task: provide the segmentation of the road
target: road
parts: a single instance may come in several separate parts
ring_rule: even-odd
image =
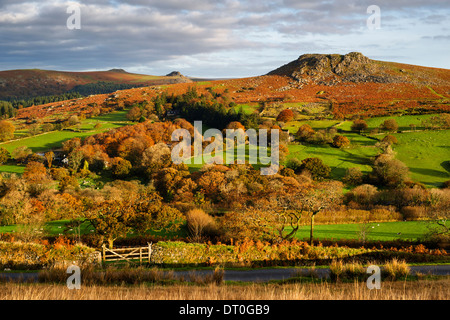
[[[307,275],[310,273],[310,269],[306,268],[280,268],[276,269],[257,269],[241,271],[242,270],[225,270],[224,275],[224,280],[228,281],[265,282],[275,280],[281,280],[300,275]],[[450,265],[425,265],[423,266],[410,266],[412,275],[418,273],[443,276],[450,275]],[[330,272],[328,268],[316,268],[313,273],[321,278],[329,278],[329,274]],[[213,270],[196,270],[195,272],[199,274],[211,274]],[[177,274],[184,275],[188,275],[190,271],[178,271]]]
[[[307,268],[280,268],[276,269],[264,269],[242,270],[224,270],[224,280],[227,281],[262,282],[287,279],[297,275],[308,275],[311,270]],[[419,273],[427,275],[437,275],[441,276],[450,275],[450,265],[424,265],[420,266],[410,266],[411,272],[413,274]],[[36,272],[29,273],[9,272],[0,273],[0,278],[4,278],[17,281],[20,280],[37,281],[38,277],[38,273]],[[175,271],[175,274],[187,278],[190,273],[194,272],[198,275],[205,275],[212,274],[213,270],[194,270],[189,271]],[[329,268],[316,268],[313,273],[321,278],[329,278]]]

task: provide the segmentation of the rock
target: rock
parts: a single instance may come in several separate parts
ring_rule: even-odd
[[[172,71],[172,72],[166,75],[166,76],[171,77],[182,77],[183,75],[178,71]]]
[[[116,69],[112,69],[108,70],[109,72],[124,73],[129,73],[123,69],[115,68]]]
[[[312,84],[332,85],[343,82],[363,83],[366,82],[389,83],[404,82],[408,79],[401,76],[395,76],[390,73],[386,72],[382,66],[358,52],[352,52],[345,55],[333,54],[305,54],[301,56],[296,60],[268,73],[268,75],[275,75],[288,76],[295,80],[299,85],[314,83]]]

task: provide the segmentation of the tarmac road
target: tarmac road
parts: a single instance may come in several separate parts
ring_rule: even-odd
[[[290,278],[296,275],[308,275],[311,269],[305,268],[279,268],[275,269],[264,269],[242,270],[224,270],[224,281],[265,282],[273,280],[281,280]],[[419,266],[410,266],[411,272],[413,274],[419,273],[427,275],[437,275],[441,276],[450,275],[450,265],[423,265]],[[16,281],[24,280],[31,281],[37,281],[38,277],[38,273],[36,272],[29,273],[9,272],[0,273],[0,278],[4,278]],[[189,271],[175,271],[176,275],[187,277],[190,273],[194,272],[198,275],[203,275],[212,274],[213,270],[193,270]],[[321,278],[329,278],[329,268],[315,268],[314,273]]]

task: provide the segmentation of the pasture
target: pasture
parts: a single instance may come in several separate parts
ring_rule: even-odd
[[[397,159],[405,163],[410,170],[410,176],[413,181],[422,183],[429,187],[440,187],[442,183],[450,179],[450,130],[423,130],[422,122],[434,115],[407,115],[392,117],[379,117],[367,119],[368,131],[377,128],[384,120],[394,118],[399,125],[399,130],[404,132],[392,134],[398,139],[398,143],[393,146]],[[350,131],[352,121],[323,120],[307,120],[301,121],[297,120],[286,123],[284,128],[295,134],[301,125],[308,124],[315,130],[325,129],[333,127],[344,130],[341,134],[350,140],[351,146],[345,149],[338,149],[326,144],[292,144],[288,146],[290,152],[287,159],[294,158],[302,160],[308,157],[319,157],[332,169],[331,178],[338,179],[343,177],[347,168],[358,167],[365,173],[371,172],[370,165],[373,157],[382,151],[375,144],[387,134],[376,135],[371,138]],[[410,124],[415,125],[413,132]]]
[[[350,239],[361,240],[361,231],[364,226],[367,226],[366,236],[366,240],[377,240],[381,241],[402,240],[408,240],[415,241],[423,238],[427,233],[432,225],[431,221],[397,221],[393,222],[372,222],[365,225],[356,223],[350,224],[314,224],[314,238],[317,240],[345,240]],[[79,230],[73,229],[65,229],[65,225],[69,220],[49,221],[42,226],[36,227],[37,231],[41,231],[44,235],[55,236],[61,235],[72,236],[77,236],[79,231],[80,235],[93,233],[94,228],[87,220],[81,225]],[[149,235],[156,236],[161,236],[169,238],[184,237],[188,236],[187,226],[184,226],[176,232],[149,232]],[[310,225],[301,226],[295,237],[299,240],[308,240],[310,233]],[[22,231],[22,225],[8,225],[6,226],[0,226],[0,233],[14,233]],[[129,233],[127,237],[132,237],[134,233]],[[290,228],[286,228],[286,232],[290,232]]]
[[[52,149],[56,149],[61,147],[64,141],[77,137],[81,138],[96,134],[107,130],[116,128],[131,124],[126,117],[127,111],[118,111],[109,114],[105,114],[100,116],[84,120],[78,125],[59,131],[53,131],[33,136],[26,137],[11,141],[8,141],[0,144],[0,146],[11,152],[16,148],[24,145],[32,149],[33,152],[44,152]],[[95,128],[96,124],[100,124],[100,128]]]

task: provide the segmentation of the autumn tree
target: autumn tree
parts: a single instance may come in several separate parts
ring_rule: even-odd
[[[150,230],[160,232],[160,231],[173,232],[178,230],[185,221],[185,217],[179,210],[164,203],[162,198],[156,192],[142,192],[135,201],[127,204],[131,206],[132,210],[132,214],[129,218],[129,225],[139,234],[144,234]]]
[[[66,153],[70,153],[81,146],[81,139],[77,137],[66,141],[62,143],[63,149]]]
[[[307,124],[302,124],[304,125],[300,126],[296,134],[296,139],[300,141],[306,141],[312,137],[315,133],[314,129],[309,125]]]
[[[281,122],[288,122],[293,120],[295,116],[294,112],[290,109],[283,109],[278,115],[276,119],[276,121]]]
[[[349,145],[350,147],[350,142],[348,138],[344,136],[340,135],[335,135],[333,139],[333,146],[337,148],[347,148]]]
[[[114,157],[111,162],[111,166],[112,174],[117,177],[125,177],[129,174],[132,167],[132,166],[131,162],[127,160],[120,157]]]
[[[404,163],[399,160],[395,158],[395,154],[389,146],[384,152],[378,155],[375,159],[372,168],[371,178],[377,183],[391,188],[395,188],[400,186],[406,182],[409,178],[409,169]]]
[[[68,119],[67,121],[69,126],[73,126],[79,124],[80,122],[80,120],[78,116],[76,115],[71,115]]]
[[[188,211],[186,215],[186,220],[188,229],[190,233],[192,240],[196,242],[200,242],[205,236],[209,234],[209,235],[213,234],[217,232],[217,224],[213,217],[212,217],[200,209],[193,209]]]
[[[218,171],[210,170],[210,171],[203,173],[199,180],[196,182],[201,189],[204,194],[210,199],[214,201],[218,199],[219,193],[219,189],[225,182],[225,177],[224,173]]]
[[[5,120],[0,120],[0,141],[6,141],[11,139],[14,137],[15,127],[12,122]]]
[[[9,151],[2,147],[0,149],[0,165],[2,165],[6,163],[10,158],[11,160],[11,155]]]
[[[47,174],[45,166],[41,163],[39,162],[34,162],[32,161],[27,164],[23,174],[23,178],[30,183],[38,183],[42,182],[46,177],[47,179]]]
[[[131,108],[127,114],[127,119],[131,121],[138,121],[142,115],[141,107],[140,109],[138,106],[135,106]]]
[[[27,157],[33,153],[31,149],[26,146],[20,146],[18,147],[12,151],[12,156],[17,162],[22,163],[26,160]]]
[[[319,183],[312,188],[301,200],[302,206],[304,210],[310,212],[310,244],[313,245],[314,218],[317,214],[326,209],[330,209],[337,206],[342,202],[343,198],[343,186],[341,182],[337,181],[332,181],[326,182]]]
[[[364,184],[356,187],[350,191],[345,194],[345,199],[347,203],[350,202],[354,202],[360,205],[369,205],[374,203],[375,199],[378,194],[378,190],[375,186],[368,184]]]
[[[124,200],[107,200],[88,208],[85,214],[87,218],[94,227],[97,234],[101,236],[108,244],[111,249],[115,240],[120,237],[124,237],[132,230],[140,234],[145,234],[148,230],[159,231],[165,230],[168,231],[177,231],[184,222],[184,217],[180,211],[167,205],[162,202],[162,198],[154,192],[143,192],[138,197]]]
[[[368,128],[367,122],[361,119],[357,119],[352,123],[351,128],[351,130],[357,132],[361,133],[362,132]]]
[[[153,173],[162,168],[168,167],[172,164],[171,155],[171,151],[169,147],[164,143],[158,143],[148,148],[143,152],[142,157],[141,165],[145,168],[148,173]]]
[[[397,131],[399,127],[395,119],[387,119],[380,125],[380,129],[389,132],[395,132]]]
[[[43,163],[33,161],[29,161],[25,169],[23,174],[23,178],[29,183],[29,190],[32,195],[40,194],[47,186],[49,181],[50,180],[45,167]]]
[[[302,159],[301,171],[308,171],[315,180],[321,180],[329,177],[331,170],[329,166],[323,163],[322,159],[315,157],[311,157],[313,158],[307,158],[303,160]]]
[[[360,168],[358,167],[352,167],[347,169],[345,175],[342,180],[346,184],[355,186],[361,184],[363,181],[363,174]]]
[[[112,249],[114,242],[117,238],[126,236],[126,234],[132,230],[129,224],[129,220],[131,215],[131,207],[119,201],[105,201],[94,206],[87,212],[86,217],[95,229],[95,231],[102,239],[108,243],[110,249]]]
[[[180,165],[178,168],[174,167],[163,168],[157,171],[153,178],[153,182],[156,189],[159,193],[166,201],[170,201],[177,198],[177,200],[184,199],[193,199],[193,191],[198,185],[188,176],[190,175],[186,165]]]
[[[77,190],[79,187],[79,183],[76,177],[72,175],[67,174],[60,177],[58,185],[58,189],[62,192],[64,192],[68,190],[69,189]]]
[[[231,122],[227,125],[225,129],[229,129],[236,130],[240,129],[245,130],[245,126],[241,123],[238,121],[234,121],[232,122]]]
[[[54,158],[54,153],[52,151],[48,151],[50,152],[45,153],[45,157],[47,162],[48,168],[51,168],[52,167],[52,163]]]
[[[389,134],[385,136],[382,140],[382,142],[387,144],[389,145],[396,144],[398,143],[398,139],[394,136]]]

